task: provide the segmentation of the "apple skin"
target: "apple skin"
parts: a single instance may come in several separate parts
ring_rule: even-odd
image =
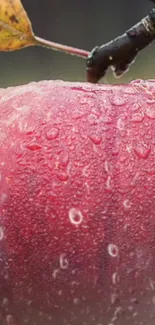
[[[0,320],[2,325],[131,325],[152,325],[155,321],[155,81],[144,81],[138,80],[126,85],[92,85],[88,83],[71,83],[59,81],[46,81],[0,90],[0,261]]]

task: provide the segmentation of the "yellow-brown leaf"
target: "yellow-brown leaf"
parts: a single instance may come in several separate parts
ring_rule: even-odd
[[[26,46],[35,45],[35,41],[33,32],[30,21],[20,1],[21,0],[0,0],[0,51],[10,51],[14,50],[19,49]]]

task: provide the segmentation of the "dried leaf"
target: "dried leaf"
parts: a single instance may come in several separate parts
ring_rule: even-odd
[[[45,47],[56,50],[65,52],[74,55],[79,56],[84,58],[88,56],[89,53],[87,51],[68,46],[53,42],[47,41],[34,35],[30,21],[25,10],[22,5],[20,0],[0,0],[0,51],[11,51],[23,48],[23,47],[36,45]]]
[[[32,30],[31,23],[20,1],[21,0],[0,0],[0,51],[9,51],[19,49],[26,46],[35,45],[36,42],[34,38],[34,35]]]

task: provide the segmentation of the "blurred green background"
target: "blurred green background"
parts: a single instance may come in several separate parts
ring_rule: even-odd
[[[100,45],[114,38],[122,33],[136,23],[148,13],[152,6],[151,2],[144,0],[51,0],[23,0],[22,2],[32,23],[35,34],[46,39],[77,47],[88,50],[90,50],[96,45]],[[78,58],[43,48],[35,47],[30,47],[14,52],[0,52],[0,87],[22,84],[32,81],[55,79],[60,79],[72,81],[85,81],[85,63],[84,59]],[[138,57],[134,65],[132,65],[129,72],[120,79],[115,79],[112,74],[110,69],[107,75],[101,82],[108,83],[125,83],[137,78],[148,79],[155,78],[155,42],[150,46],[141,52]]]

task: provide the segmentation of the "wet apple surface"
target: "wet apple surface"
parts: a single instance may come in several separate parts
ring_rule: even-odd
[[[0,254],[0,316],[2,325],[128,325],[132,324],[151,325],[155,322],[155,155],[155,81],[142,81],[138,80],[126,85],[93,85],[86,83],[72,83],[57,81],[46,81],[0,90]]]

